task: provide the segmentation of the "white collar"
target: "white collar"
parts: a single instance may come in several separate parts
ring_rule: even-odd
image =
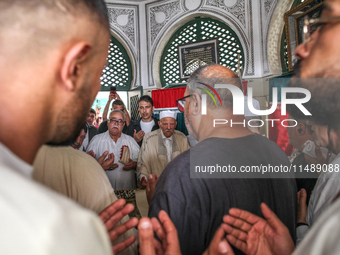
[[[122,140],[125,134],[123,133],[121,133],[121,135],[117,140],[117,142],[114,142],[114,141],[110,135],[109,130],[105,132],[108,133],[106,135],[108,138],[116,144],[117,143],[121,140]]]
[[[148,122],[144,122],[141,118],[141,123],[143,123],[147,125],[147,124],[152,125],[150,124],[155,124],[155,122],[153,118],[152,120]]]
[[[17,173],[21,174],[30,179],[32,178],[33,168],[33,166],[25,162],[16,155],[5,146],[1,143],[0,144],[0,162],[11,169],[15,170]]]

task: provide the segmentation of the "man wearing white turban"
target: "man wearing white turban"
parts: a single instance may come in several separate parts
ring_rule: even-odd
[[[167,164],[178,155],[184,151],[190,148],[190,147],[187,141],[187,137],[181,132],[175,129],[177,124],[176,120],[177,114],[175,111],[162,111],[160,114],[160,121],[158,122],[160,129],[156,130],[145,135],[140,151],[138,161],[137,170],[138,184],[141,186],[146,188],[149,174],[156,174],[158,177],[162,172]]]

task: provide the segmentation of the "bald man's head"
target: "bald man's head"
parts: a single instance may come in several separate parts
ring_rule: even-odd
[[[214,88],[216,84],[228,84],[236,86],[242,90],[242,85],[241,81],[237,75],[230,69],[220,65],[212,64],[214,65],[209,65],[203,66],[199,68],[191,75],[187,86],[190,91],[190,94],[197,93],[201,95],[203,93],[207,93],[203,90],[209,91],[214,98],[217,103],[215,104],[214,100],[209,96],[207,96],[207,106],[210,108],[217,108],[232,109],[233,101],[231,92],[227,89],[215,89],[220,97],[222,102],[222,107],[217,96],[209,87],[210,86]]]
[[[103,0],[8,0],[0,0],[0,55],[6,54],[6,58],[12,58],[16,56],[22,59],[27,58],[31,60],[43,57],[47,50],[50,50],[75,37],[86,36],[86,30],[80,28],[81,24],[92,23],[99,27],[103,27],[109,32],[109,23],[106,6]]]

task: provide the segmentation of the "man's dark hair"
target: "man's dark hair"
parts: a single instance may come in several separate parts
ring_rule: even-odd
[[[92,113],[94,113],[96,117],[96,113],[96,112],[92,107],[89,112]]]
[[[152,108],[153,106],[153,102],[152,98],[148,95],[143,95],[145,96],[140,97],[139,102],[143,101],[151,103]]]
[[[112,109],[114,105],[123,105],[125,110],[125,103],[124,105],[123,101],[119,100],[115,100],[112,104]]]

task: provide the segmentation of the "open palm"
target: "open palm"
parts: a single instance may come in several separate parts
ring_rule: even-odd
[[[222,226],[227,234],[227,239],[229,243],[248,255],[265,255],[270,254],[287,255],[292,253],[294,249],[294,244],[287,227],[283,224],[273,212],[263,203],[261,205],[261,210],[265,218],[265,219],[243,210],[233,208],[229,210],[229,215],[224,216]]]

